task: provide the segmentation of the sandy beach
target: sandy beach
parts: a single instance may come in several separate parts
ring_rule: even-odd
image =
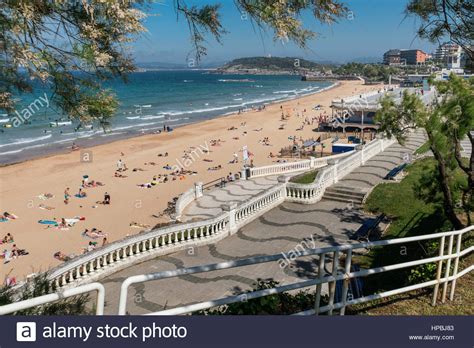
[[[201,181],[205,183],[233,173],[239,172],[242,166],[242,147],[247,144],[255,166],[271,164],[277,158],[269,158],[269,153],[277,154],[281,148],[292,144],[289,136],[318,139],[318,133],[313,131],[317,124],[305,126],[303,130],[298,130],[306,117],[310,119],[323,113],[331,114],[329,106],[332,99],[379,89],[380,86],[365,86],[359,81],[349,81],[324,92],[266,106],[263,111],[251,111],[218,118],[178,128],[171,132],[144,136],[123,140],[78,151],[28,161],[0,168],[0,211],[14,213],[19,218],[0,223],[0,238],[11,233],[18,248],[27,250],[29,254],[12,260],[5,264],[1,262],[0,273],[2,281],[7,274],[20,279],[33,272],[43,271],[60,263],[52,255],[59,250],[65,254],[81,254],[91,240],[101,245],[103,236],[94,240],[81,235],[84,230],[95,228],[107,234],[108,242],[114,241],[166,220],[152,217],[161,213],[172,199],[193,186],[195,182]],[[147,188],[136,186],[152,182],[154,176],[172,173],[163,166],[183,166],[185,170],[196,171],[197,175],[187,175]],[[85,218],[66,229],[38,223],[39,220],[52,220],[71,219],[75,217]],[[83,188],[88,197],[76,198],[84,175],[105,185]],[[129,169],[121,173],[124,177],[115,177],[117,162],[120,158]],[[183,158],[184,153],[198,148],[206,149],[190,159]],[[106,191],[110,195],[111,205],[97,204],[103,200]],[[68,204],[64,204],[64,190],[69,187],[71,196]],[[281,122],[281,110],[291,115],[289,120]],[[11,250],[14,243],[7,243],[0,246],[2,250]],[[234,153],[239,155],[239,163],[230,163]],[[323,109],[316,111],[311,109],[317,104],[321,104]],[[131,222],[136,222],[143,227],[130,227]],[[208,170],[208,168],[222,166],[220,170]],[[268,145],[263,145],[262,140],[268,137]],[[52,194],[52,198],[38,196]],[[278,129],[284,124],[284,129]]]

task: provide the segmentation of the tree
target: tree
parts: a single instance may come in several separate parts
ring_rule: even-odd
[[[401,102],[397,104],[392,97],[386,96],[381,101],[381,108],[376,115],[376,121],[380,123],[380,130],[390,137],[395,137],[400,143],[404,142],[409,131],[416,129],[423,129],[427,134],[429,146],[437,163],[438,184],[443,194],[443,202],[445,214],[455,228],[461,228],[472,223],[474,180],[474,151],[468,160],[461,157],[461,140],[468,138],[474,146],[474,138],[472,132],[474,128],[474,79],[466,80],[452,74],[447,81],[432,81],[436,89],[437,97],[430,105],[425,105],[418,95],[405,91]],[[465,182],[455,181],[453,173],[460,169],[465,175]],[[460,190],[462,194],[460,201],[456,200],[455,190]],[[460,218],[459,210],[463,211],[464,219]]]
[[[135,68],[129,44],[145,31],[143,23],[150,0],[122,0],[114,1],[92,0],[61,1],[53,0],[5,0],[0,3],[0,108],[12,113],[15,107],[14,94],[20,92],[32,92],[37,87],[36,80],[52,89],[52,102],[70,117],[84,122],[97,121],[106,126],[115,112],[118,104],[112,92],[102,88],[102,81],[117,77],[125,78]],[[235,0],[236,8],[259,28],[273,30],[275,40],[291,40],[301,47],[306,47],[308,41],[316,35],[313,31],[303,28],[300,18],[303,11],[311,11],[315,18],[324,23],[332,23],[346,14],[347,8],[337,0]],[[184,17],[188,25],[196,59],[206,54],[205,39],[208,33],[219,42],[225,31],[220,20],[219,5],[190,5],[184,0],[174,0],[177,17]]]
[[[41,273],[27,281],[23,286],[18,289],[14,287],[4,286],[0,288],[0,306],[1,306],[49,294],[56,290],[54,286],[48,278],[48,273]],[[40,306],[38,306],[12,313],[14,315],[71,315],[90,314],[87,305],[89,301],[89,294],[84,294],[67,298]]]
[[[447,36],[453,42],[461,46],[469,56],[471,60],[474,59],[474,53],[472,43],[474,39],[474,3],[470,0],[410,0],[406,8],[406,13],[409,17],[411,15],[418,17],[421,21],[418,31],[418,35],[422,38],[426,38],[433,42],[439,42]]]

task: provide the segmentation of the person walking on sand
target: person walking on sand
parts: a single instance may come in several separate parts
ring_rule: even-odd
[[[104,204],[110,204],[111,199],[110,195],[106,192],[105,191],[104,198]]]
[[[68,187],[67,187],[64,192],[64,203],[67,205],[69,203],[69,199],[70,195],[69,192],[70,188]]]
[[[123,163],[121,159],[120,158],[117,162],[117,171],[122,171],[123,169]]]

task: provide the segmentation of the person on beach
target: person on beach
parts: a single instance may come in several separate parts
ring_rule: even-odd
[[[7,233],[7,235],[2,239],[1,244],[12,243],[14,242],[13,236],[9,233]]]
[[[106,245],[107,243],[108,245],[108,241],[106,237],[104,237],[102,241],[102,247]]]
[[[105,192],[104,197],[104,204],[110,204],[111,200],[111,198],[109,194],[107,193],[109,192]]]
[[[82,189],[82,187],[80,187],[77,195],[78,198],[83,198],[87,196],[86,191],[85,193]]]

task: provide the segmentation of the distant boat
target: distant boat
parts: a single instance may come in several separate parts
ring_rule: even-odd
[[[0,119],[0,123],[6,123],[10,121],[10,119],[8,118],[4,119]]]
[[[56,122],[51,122],[49,123],[50,127],[55,127],[71,125],[72,123],[72,121],[54,121]]]

